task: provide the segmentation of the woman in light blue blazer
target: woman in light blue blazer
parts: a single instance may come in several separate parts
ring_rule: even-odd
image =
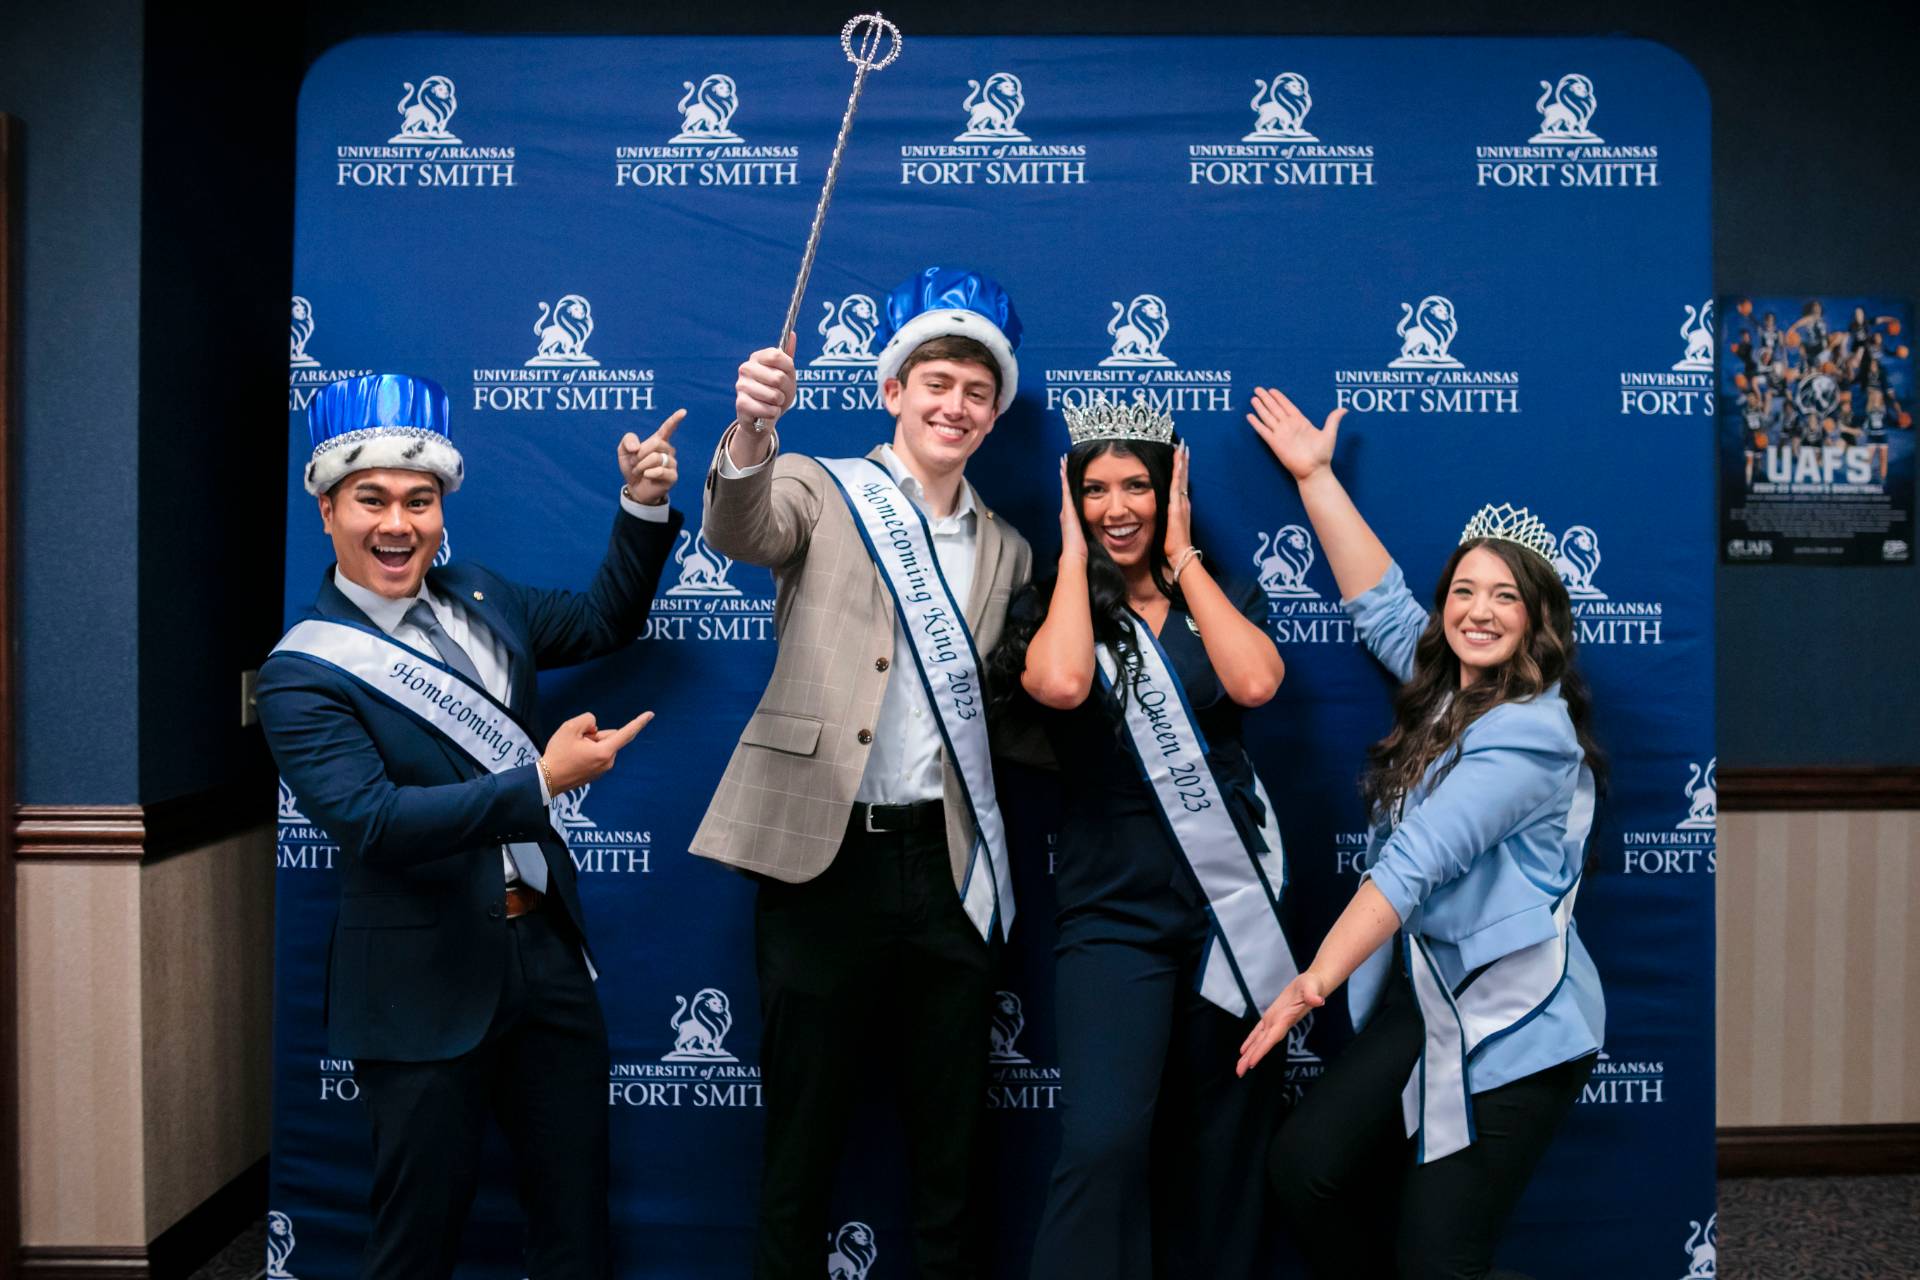
[[[1279,392],[1256,388],[1249,421],[1293,477],[1361,640],[1401,682],[1391,732],[1371,749],[1362,789],[1372,824],[1365,878],[1311,963],[1277,999],[1242,1047],[1241,1073],[1256,1065],[1298,1020],[1347,980],[1356,1034],[1281,1129],[1270,1152],[1269,1181],[1315,1277],[1490,1277],[1496,1245],[1507,1216],[1586,1080],[1602,1042],[1605,1009],[1597,974],[1571,919],[1593,815],[1599,754],[1588,733],[1588,692],[1574,666],[1572,606],[1552,562],[1553,539],[1536,517],[1503,505],[1477,513],[1442,573],[1429,616],[1330,468],[1342,409],[1318,430]]]

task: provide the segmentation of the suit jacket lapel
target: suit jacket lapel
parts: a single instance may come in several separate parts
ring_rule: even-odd
[[[981,628],[986,607],[997,575],[1005,542],[997,521],[968,482],[967,487],[972,494],[976,515],[976,561],[968,600],[965,606],[965,617],[970,632],[977,636]]]

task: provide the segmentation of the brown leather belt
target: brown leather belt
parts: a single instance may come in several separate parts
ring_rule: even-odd
[[[544,895],[522,884],[515,883],[507,886],[505,890],[505,908],[506,918],[511,919],[537,911],[541,906]]]

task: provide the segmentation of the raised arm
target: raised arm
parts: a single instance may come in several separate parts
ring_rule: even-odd
[[[727,557],[777,569],[803,557],[820,513],[821,491],[799,478],[790,463],[778,463],[778,437],[772,425],[795,399],[795,375],[790,350],[767,348],[756,352],[740,366],[736,387],[736,420],[723,434],[706,476],[702,533],[707,543]],[[763,432],[754,424],[768,424]]]
[[[1256,387],[1247,420],[1297,483],[1304,507],[1344,599],[1353,599],[1379,584],[1391,563],[1391,557],[1358,510],[1331,468],[1339,424],[1346,410],[1336,407],[1319,430],[1278,390]]]
[[[1038,704],[1058,710],[1071,710],[1085,701],[1091,689],[1094,671],[1094,646],[1087,575],[1087,548],[1079,516],[1067,478],[1065,457],[1060,464],[1062,503],[1060,518],[1062,545],[1058,574],[1045,619],[1030,641],[1020,679],[1023,688]]]
[[[1207,572],[1197,554],[1191,554],[1190,450],[1183,444],[1176,454],[1170,490],[1166,550],[1170,561],[1180,567],[1178,582],[1211,664],[1227,696],[1242,707],[1260,707],[1273,698],[1285,674],[1284,664],[1268,631],[1248,619]]]

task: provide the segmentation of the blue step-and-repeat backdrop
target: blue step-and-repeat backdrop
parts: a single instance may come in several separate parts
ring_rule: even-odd
[[[1290,934],[1308,955],[1353,889],[1364,830],[1355,784],[1366,746],[1389,725],[1389,684],[1355,641],[1292,487],[1241,417],[1254,384],[1281,386],[1314,417],[1346,404],[1341,472],[1423,593],[1471,512],[1489,500],[1529,505],[1555,532],[1614,775],[1578,917],[1610,1001],[1607,1054],[1517,1212],[1502,1259],[1543,1276],[1670,1280],[1714,1274],[1712,575],[1715,535],[1707,96],[1694,72],[1664,48],[1625,40],[926,38],[909,34],[901,60],[868,83],[799,327],[800,403],[781,428],[786,448],[847,456],[891,435],[872,380],[876,298],[931,261],[976,265],[1005,282],[1026,324],[1020,394],[969,471],[990,502],[1028,534],[1042,563],[1056,552],[1060,407],[1098,397],[1147,397],[1170,410],[1193,447],[1194,505],[1209,563],[1262,584],[1289,675],[1279,698],[1249,719],[1251,745],[1279,810],[1292,879]],[[746,1275],[762,1142],[750,884],[685,849],[771,665],[775,642],[769,574],[719,555],[699,535],[699,473],[730,415],[735,365],[775,337],[852,75],[833,38],[401,38],[356,40],[319,60],[301,95],[289,409],[288,616],[308,603],[330,552],[300,481],[307,401],[329,379],[370,370],[413,371],[447,386],[470,479],[449,504],[449,553],[542,585],[585,584],[616,508],[615,440],[686,406],[679,505],[689,516],[643,640],[619,656],[542,679],[549,721],[587,709],[616,723],[649,706],[659,717],[608,777],[558,801],[591,916],[609,1026],[618,1272],[625,1277]],[[321,979],[342,854],[283,789],[280,812],[271,1276],[352,1276],[366,1223],[368,1137],[352,1064],[326,1055]],[[1004,776],[1021,910],[993,1042],[999,1275],[1023,1276],[1065,1093],[1051,1027],[1050,788],[1042,775]],[[876,1049],[832,1222],[871,1229],[839,1265],[874,1280],[913,1275],[890,1056]],[[499,1151],[468,1230],[469,1275],[518,1278],[520,1221]],[[1337,1000],[1268,1067],[1307,1090],[1351,1032]],[[1272,1274],[1299,1273],[1280,1241]]]

